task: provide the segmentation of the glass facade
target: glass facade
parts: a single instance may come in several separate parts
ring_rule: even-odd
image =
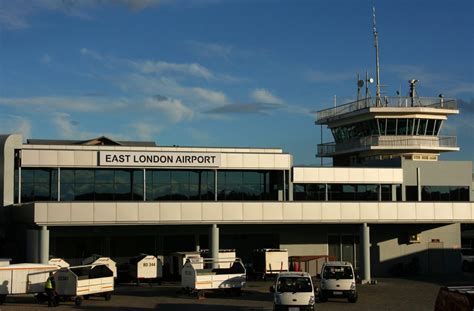
[[[386,184],[381,185],[375,184],[299,184],[294,184],[294,201],[322,201],[326,200],[326,187],[327,185],[328,201],[392,201],[392,185]]]
[[[359,268],[360,257],[359,248],[360,247],[359,236],[353,235],[328,235],[328,255],[335,258],[335,260],[341,261],[347,261],[352,263],[355,270]]]
[[[284,171],[266,170],[217,170],[217,180],[215,180],[216,171],[212,170],[114,169],[78,169],[23,168],[15,170],[14,178],[15,186],[14,190],[15,202],[52,201],[61,201],[141,201],[145,200],[144,194],[146,190],[146,201],[212,201],[216,200],[221,201],[269,201],[288,200],[288,190],[284,185],[288,176]],[[373,201],[401,201],[401,185],[378,184],[294,184],[293,185],[293,201]],[[470,201],[470,186],[422,186],[422,201]],[[418,201],[418,186],[406,186],[406,201]],[[20,191],[21,198],[17,198]],[[21,180],[18,179],[21,171]]]
[[[21,202],[44,201],[52,201],[57,200],[58,194],[58,169],[37,169],[23,168],[21,171]],[[18,184],[17,176],[16,178],[16,184]]]
[[[57,201],[59,191],[60,201],[143,201],[146,191],[146,201],[184,201],[188,200],[203,201],[214,201],[216,197],[216,183],[214,170],[179,170],[147,169],[145,175],[143,169],[35,169],[23,168],[21,172],[21,202],[40,201]],[[217,184],[217,200],[275,200],[283,199],[283,195],[279,197],[279,192],[283,194],[284,186],[283,171],[260,170],[256,171],[226,170],[219,170]],[[15,194],[18,193],[18,170],[15,176]],[[58,192],[58,172],[60,187]]]
[[[215,184],[214,175],[214,171],[210,170],[146,170],[146,201],[171,200],[181,201],[188,200],[198,200],[207,201],[215,199],[214,188]]]
[[[440,186],[422,186],[422,201],[469,201],[469,187]]]
[[[217,184],[217,200],[278,200],[278,191],[283,189],[283,171],[263,171],[265,170],[253,171],[222,170],[218,171]]]
[[[336,143],[339,143],[358,138],[376,135],[383,135],[428,136],[437,136],[443,120],[427,119],[397,118],[380,118],[336,127],[331,129],[333,135]]]
[[[422,201],[470,201],[469,192],[469,187],[457,186],[422,186],[421,191]],[[406,186],[406,201],[418,201],[418,186]]]
[[[120,201],[143,200],[143,170],[121,169],[61,169],[60,174],[60,201]]]
[[[294,184],[294,192],[293,196],[295,201],[326,201],[326,184]]]

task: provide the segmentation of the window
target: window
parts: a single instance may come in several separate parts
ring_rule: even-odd
[[[119,169],[61,169],[61,201],[116,201],[139,200],[143,199],[143,170]]]
[[[406,186],[406,201],[418,201],[418,190],[417,186]]]
[[[425,135],[428,121],[427,119],[420,119],[419,121],[418,132],[417,130],[417,135]]]
[[[325,201],[326,197],[326,184],[294,184],[294,201]]]
[[[432,136],[433,134],[434,133],[436,120],[431,119],[427,120],[426,136],[427,135],[428,135]]]
[[[360,244],[358,235],[328,235],[328,255],[335,258],[336,261],[346,261],[351,262],[354,268],[358,268],[360,259],[359,258],[359,246]]]
[[[56,201],[58,194],[57,187],[58,173],[57,169],[46,169],[26,168],[22,168],[21,173],[21,202],[44,201]]]
[[[218,172],[217,184],[218,200],[278,200],[278,191],[283,189],[283,171],[239,171],[223,170]]]
[[[397,131],[397,135],[407,135],[408,127],[408,120],[406,119],[400,119],[398,120]]]
[[[387,124],[386,126],[387,130],[386,135],[395,135],[396,133],[396,119],[387,119]]]
[[[147,201],[170,200],[180,201],[187,200],[214,200],[214,171],[208,170],[147,170],[146,181],[147,185],[146,189],[147,193]]]
[[[425,201],[469,201],[469,187],[445,186],[422,186],[422,200]]]

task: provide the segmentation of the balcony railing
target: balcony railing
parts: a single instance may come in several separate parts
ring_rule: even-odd
[[[380,147],[386,147],[391,148],[395,147],[411,149],[434,148],[432,149],[441,148],[457,148],[457,138],[453,136],[418,137],[414,136],[405,137],[401,136],[369,136],[341,143],[332,142],[323,144],[318,144],[317,156],[321,157],[330,156],[334,154],[350,152],[355,152],[361,150],[366,150],[373,146]]]
[[[325,119],[351,112],[373,107],[398,107],[402,108],[413,107],[422,107],[443,109],[456,110],[457,108],[457,102],[453,99],[419,97],[415,98],[405,97],[383,97],[377,105],[376,98],[371,98],[363,99],[353,102],[331,108],[325,109],[317,112],[317,123],[323,123]]]

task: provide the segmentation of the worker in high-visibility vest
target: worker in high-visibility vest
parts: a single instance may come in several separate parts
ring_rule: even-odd
[[[48,297],[48,307],[55,307],[58,305],[56,300],[55,297],[55,282],[53,274],[53,272],[50,272],[49,276],[45,283],[45,290]]]

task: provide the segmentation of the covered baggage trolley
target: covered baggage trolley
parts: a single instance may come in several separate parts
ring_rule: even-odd
[[[117,276],[117,271],[116,262],[110,258],[109,257],[105,257],[96,254],[83,260],[82,264],[85,265],[105,265],[109,267],[113,273],[113,277],[116,278]]]
[[[22,263],[18,264],[0,266],[0,304],[3,304],[7,295],[24,294],[34,294],[43,293],[45,289],[44,285],[49,276],[49,273],[59,269],[56,265],[41,264],[29,263]]]
[[[261,275],[264,280],[267,275],[273,275],[277,274],[281,272],[289,272],[288,257],[288,251],[285,249],[256,249],[253,254],[253,264],[254,274]]]
[[[54,276],[56,284],[56,291],[58,296],[61,301],[73,300],[77,306],[81,305],[83,299],[93,295],[103,296],[106,300],[110,300],[114,287],[113,271],[107,265],[82,265],[84,266],[66,267],[62,268],[55,273]]]
[[[203,297],[205,291],[216,290],[223,290],[240,294],[242,288],[246,282],[246,269],[239,258],[231,261],[210,258],[206,259],[201,259],[200,262],[204,268],[196,268],[195,264],[188,260],[182,269],[181,284],[186,293],[197,293],[199,297]],[[210,268],[215,264],[220,264],[220,266],[225,268]]]
[[[197,269],[202,268],[202,260],[201,253],[197,251],[193,251],[189,252],[176,252],[172,253],[165,258],[166,262],[164,263],[167,265],[169,274],[170,275],[175,278],[180,278],[182,270],[187,260],[189,260],[194,263],[194,264]]]
[[[58,266],[59,268],[68,267],[70,266],[68,262],[61,258],[53,258],[48,261],[49,264]]]
[[[131,258],[129,263],[130,267],[129,273],[131,278],[137,281],[138,284],[141,280],[146,280],[150,281],[155,279],[162,278],[162,264],[161,260],[154,256],[145,254],[141,254],[141,255]]]

